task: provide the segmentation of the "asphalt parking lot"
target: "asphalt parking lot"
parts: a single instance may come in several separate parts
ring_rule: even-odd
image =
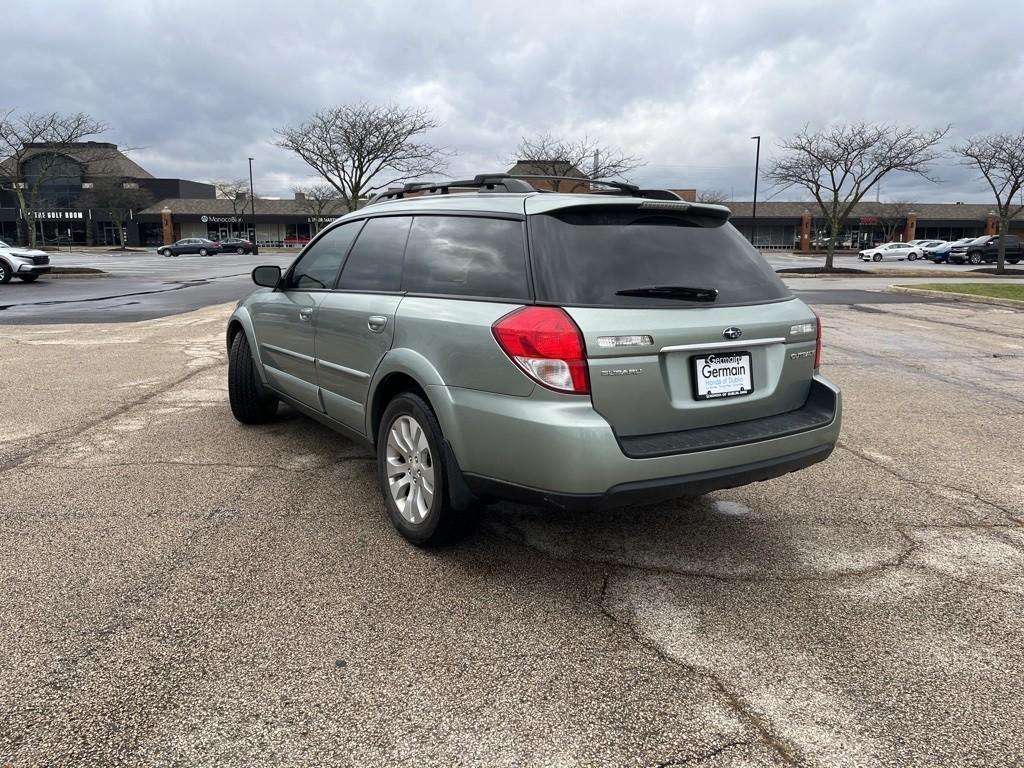
[[[50,254],[55,267],[83,267],[102,270],[107,276],[64,279],[45,278],[29,285],[16,280],[0,287],[0,326],[22,324],[127,322],[154,319],[240,299],[252,290],[251,271],[257,264],[275,264],[285,267],[295,258],[295,250],[247,255],[226,254],[208,257],[189,255],[166,259],[154,251],[117,253],[78,252]],[[867,277],[789,278],[791,286],[803,299],[819,304],[904,303],[920,300],[881,292],[891,283],[929,282],[937,274],[967,271],[975,267],[921,263],[884,262],[870,267],[886,273],[897,270],[919,272],[922,277]],[[767,251],[765,255],[775,269],[823,265],[824,257],[810,257]],[[857,266],[856,257],[838,256],[837,266]]]
[[[992,306],[910,300],[897,302],[823,302],[826,373],[845,389],[842,444],[827,462],[783,478],[676,503],[597,514],[554,514],[508,503],[488,509],[475,533],[451,549],[424,553],[404,543],[385,518],[370,459],[350,442],[292,413],[259,429],[236,424],[227,407],[223,331],[230,304],[133,323],[19,324],[4,328],[0,359],[3,423],[0,446],[0,765],[51,766],[251,765],[1006,766],[1021,762],[1024,649],[1024,485],[1019,468],[1024,428],[1024,312]]]

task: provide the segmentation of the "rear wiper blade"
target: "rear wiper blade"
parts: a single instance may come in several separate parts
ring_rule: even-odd
[[[679,299],[706,302],[712,302],[716,300],[719,292],[714,288],[706,288],[682,286],[651,286],[633,288],[616,291],[616,295],[644,297],[653,297],[671,299]]]

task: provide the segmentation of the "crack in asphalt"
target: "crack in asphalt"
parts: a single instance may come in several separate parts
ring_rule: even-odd
[[[61,442],[81,435],[105,422],[110,421],[190,380],[223,363],[222,358],[215,361],[199,366],[183,376],[177,378],[137,399],[127,402],[98,418],[60,430],[54,430],[43,434],[50,435],[59,435],[53,439],[31,444],[32,447],[9,458],[0,464],[0,475],[18,468],[34,455],[55,446]],[[26,440],[34,440],[35,436]]]
[[[58,299],[0,305],[0,311],[13,308],[35,306],[48,306],[94,302],[172,292],[205,285],[218,280],[227,279],[244,276],[250,273],[244,272],[235,274],[206,277],[194,280],[175,280],[170,287],[159,289],[130,292],[101,296],[87,297],[72,299]]]
[[[670,655],[657,643],[645,637],[631,621],[618,617],[606,604],[608,587],[611,577],[611,572],[605,572],[598,600],[598,608],[603,615],[618,626],[624,627],[638,644],[653,652],[662,661],[685,671],[691,675],[709,682],[712,686],[725,700],[730,708],[742,722],[753,728],[764,744],[769,748],[787,765],[798,766],[803,765],[796,755],[796,750],[774,733],[769,721],[759,713],[739,694],[730,689],[719,676],[712,671],[686,663]],[[714,752],[701,758],[705,760],[714,756]]]
[[[961,389],[969,389],[974,395],[985,394],[1002,407],[1007,400],[1014,403],[1024,403],[1024,398],[1014,397],[1005,390],[979,384],[977,380],[970,380],[939,374],[920,365],[913,365],[898,357],[870,353],[862,349],[852,349],[830,341],[828,346],[854,359],[878,365],[879,361],[884,365],[943,383],[953,385]]]
[[[1005,332],[944,319],[939,320],[933,317],[923,317],[919,315],[893,311],[879,307],[892,305],[877,305],[867,306],[852,304],[846,306],[854,311],[871,314],[881,314],[896,318],[930,323],[941,327],[950,326],[985,334],[1005,337],[1009,334]],[[915,303],[897,304],[902,307],[914,307]],[[992,305],[978,305],[992,308]]]
[[[933,491],[935,487],[941,488],[966,495],[980,503],[988,506],[1000,513],[1013,524],[1018,526],[1022,525],[1021,520],[1015,516],[1016,512],[980,496],[977,492],[964,488],[935,481],[925,481],[917,480],[900,472],[859,449],[853,447],[844,440],[839,440],[836,445],[854,455],[902,481],[922,490],[929,495],[944,501],[951,501],[947,498]],[[973,527],[965,523],[964,527]]]
[[[908,559],[922,545],[915,541],[900,526],[889,529],[907,541],[908,545],[896,557],[861,568],[839,571],[828,574],[777,575],[769,574],[728,575],[709,573],[694,569],[684,569],[667,566],[657,566],[616,560],[613,553],[606,557],[580,556],[565,556],[545,550],[527,540],[525,534],[512,523],[507,523],[503,526],[490,521],[487,527],[507,540],[560,562],[572,564],[607,565],[649,574],[667,574],[688,578],[706,579],[727,584],[742,583],[821,583],[874,576],[886,570],[902,567]]]
[[[753,746],[753,743],[748,741],[731,741],[705,753],[687,758],[671,759],[657,764],[654,768],[673,768],[677,766],[681,766],[696,765],[707,761],[727,751],[738,747],[749,746]]]

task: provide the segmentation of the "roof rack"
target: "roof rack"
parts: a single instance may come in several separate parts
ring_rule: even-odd
[[[565,181],[588,185],[601,185],[609,188],[592,194],[621,195],[651,199],[678,201],[682,199],[677,195],[668,189],[642,189],[635,185],[624,182],[555,175],[515,175],[503,173],[477,174],[473,179],[438,182],[415,182],[407,183],[402,186],[384,190],[373,197],[367,205],[387,200],[402,199],[407,194],[413,193],[428,194],[450,194],[450,189],[476,189],[482,192],[504,192],[519,193],[548,192],[548,190],[538,190],[529,182],[534,181]]]

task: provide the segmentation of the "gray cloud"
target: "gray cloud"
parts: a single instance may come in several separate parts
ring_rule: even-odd
[[[776,141],[807,123],[865,119],[931,127],[954,123],[953,135],[1024,128],[1024,49],[1018,38],[1019,7],[1013,0],[986,2],[983,14],[967,3],[692,2],[671,4],[627,1],[479,3],[450,1],[409,2],[119,2],[91,3],[15,0],[6,15],[4,103],[29,110],[87,111],[111,123],[110,139],[135,148],[136,159],[155,174],[201,179],[245,176],[247,156],[255,156],[258,192],[283,195],[309,177],[304,164],[273,145],[274,127],[300,121],[318,107],[355,100],[428,105],[442,123],[430,139],[457,151],[450,168],[457,175],[500,169],[521,134],[542,131],[588,134],[648,160],[634,180],[651,185],[713,187],[749,200],[753,176],[753,133],[763,136],[762,156],[771,155]],[[987,200],[982,184],[950,160],[937,169],[944,184],[894,176],[883,185],[882,199]]]

